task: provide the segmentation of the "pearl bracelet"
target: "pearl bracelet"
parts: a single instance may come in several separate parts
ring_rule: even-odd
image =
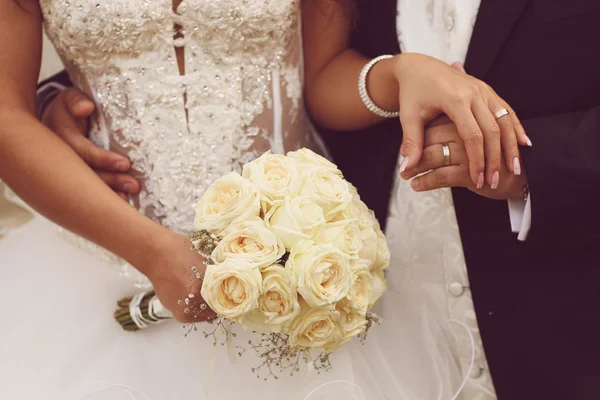
[[[367,86],[367,78],[370,71],[374,65],[381,61],[393,58],[393,55],[384,55],[376,58],[370,61],[362,70],[359,77],[358,86],[360,96],[363,103],[367,109],[376,115],[383,118],[396,118],[400,115],[399,111],[393,112],[388,111],[384,110],[375,104],[372,99],[368,93]]]

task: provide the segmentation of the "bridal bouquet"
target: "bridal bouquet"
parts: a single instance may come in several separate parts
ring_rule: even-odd
[[[361,200],[355,188],[345,180],[336,165],[306,148],[282,156],[267,152],[257,159],[244,165],[242,175],[231,173],[216,180],[197,203],[195,223],[197,230],[190,237],[195,249],[207,259],[207,268],[203,278],[201,294],[208,306],[222,318],[236,323],[247,329],[269,337],[287,352],[319,349],[326,353],[333,351],[365,331],[375,319],[369,312],[388,287],[383,272],[388,266],[390,257],[385,238],[373,214]]]
[[[196,266],[191,267],[195,277],[202,280],[201,294],[204,301],[198,310],[192,310],[193,292],[185,300],[185,313],[200,313],[209,306],[218,316],[214,333],[204,333],[217,341],[216,333],[225,331],[227,344],[231,333],[227,327],[237,323],[247,330],[260,334],[258,343],[247,343],[264,362],[254,373],[265,365],[273,376],[272,368],[297,371],[300,355],[317,370],[330,368],[328,355],[356,336],[365,337],[368,329],[379,320],[370,311],[387,289],[384,271],[389,265],[390,256],[384,235],[374,215],[361,200],[355,188],[345,180],[336,165],[305,148],[285,155],[266,153],[257,159],[244,165],[242,175],[234,172],[215,180],[196,205],[195,230],[189,236],[193,248],[205,258],[206,270],[203,274]],[[153,291],[120,300],[114,316],[125,330],[135,331],[170,318],[170,312],[163,307]],[[312,361],[312,350],[320,351],[320,355]],[[247,349],[238,346],[241,355]]]

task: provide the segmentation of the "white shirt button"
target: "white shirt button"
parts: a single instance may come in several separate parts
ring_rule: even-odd
[[[470,378],[472,379],[476,379],[480,378],[483,374],[485,369],[479,366],[475,365],[471,371],[470,374]]]
[[[464,293],[464,289],[465,289],[464,285],[458,282],[454,282],[449,285],[448,290],[451,295],[455,297],[459,297]]]

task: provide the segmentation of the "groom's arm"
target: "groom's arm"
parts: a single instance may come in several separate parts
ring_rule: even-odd
[[[130,167],[130,161],[122,155],[100,148],[87,138],[89,125],[88,120],[95,109],[93,102],[82,92],[74,88],[66,72],[62,71],[39,84],[36,96],[36,111],[38,119],[76,152],[93,170],[97,172],[101,179],[121,196],[126,201],[129,195],[136,195],[140,189],[140,185],[138,181],[128,174]]]
[[[589,240],[600,237],[600,106],[591,109],[522,121],[534,144],[533,148],[521,150],[528,177],[531,195],[535,202],[531,210],[531,228],[528,239],[541,240],[550,237],[562,239],[562,241]]]

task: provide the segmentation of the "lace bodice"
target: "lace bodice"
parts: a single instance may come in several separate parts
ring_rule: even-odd
[[[133,164],[133,171],[142,183],[142,193],[131,201],[145,214],[178,232],[187,233],[193,229],[193,207],[196,200],[211,182],[269,149],[279,153],[300,147],[315,147],[315,140],[303,111],[301,99],[302,86],[299,11],[299,0],[185,0],[176,6],[171,0],[41,0],[46,31],[60,54],[74,83],[94,99],[98,110],[92,122],[91,137],[100,146],[128,155]]]

